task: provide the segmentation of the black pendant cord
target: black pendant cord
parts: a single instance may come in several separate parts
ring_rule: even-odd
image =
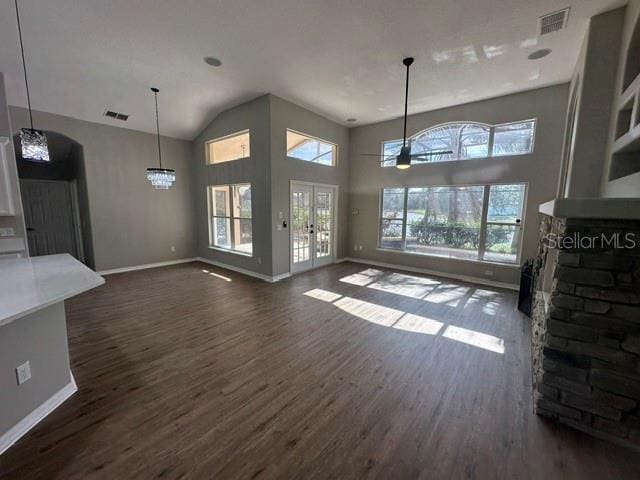
[[[157,135],[158,153],[159,159],[159,163],[160,169],[162,169],[161,146],[159,128],[158,104],[157,95],[160,89],[155,88],[151,88],[151,89],[154,93],[155,101],[156,121]]]
[[[406,77],[405,94],[404,117],[403,142],[403,147],[406,147],[407,129],[408,102],[409,86],[409,69],[414,60],[412,57],[408,57],[403,60],[403,63],[406,67]]]
[[[28,106],[30,120],[31,130],[35,130],[34,129],[30,97],[29,86],[27,76],[26,62],[25,59],[23,42],[22,37],[22,33],[20,19],[18,4],[18,0],[15,0],[15,5],[19,38],[21,53],[26,90]]]

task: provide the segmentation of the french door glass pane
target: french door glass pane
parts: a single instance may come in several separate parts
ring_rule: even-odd
[[[481,227],[484,186],[465,186],[463,187],[445,187],[409,188],[408,195],[407,229],[406,250],[421,253],[451,257],[477,259]]]
[[[230,219],[227,217],[213,217],[212,221],[213,231],[213,235],[214,245],[219,247],[226,248],[231,248],[231,242]]]
[[[318,192],[316,195],[316,257],[318,258],[330,256],[331,252],[331,223],[332,201],[332,192]]]
[[[292,195],[293,230],[292,234],[293,238],[293,243],[292,247],[293,253],[293,263],[298,263],[310,260],[310,215],[311,211],[310,206],[310,192],[306,191],[294,191]]]

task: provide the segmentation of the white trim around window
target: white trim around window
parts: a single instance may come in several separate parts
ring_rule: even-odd
[[[207,186],[207,197],[209,240],[209,248],[215,250],[253,257],[253,238],[251,184],[246,182],[241,184],[213,185]]]
[[[378,250],[390,251],[414,255],[423,255],[446,259],[509,265],[519,265],[522,251],[522,236],[524,229],[524,213],[526,209],[527,183],[461,185],[445,186],[385,187],[380,190],[378,228]]]

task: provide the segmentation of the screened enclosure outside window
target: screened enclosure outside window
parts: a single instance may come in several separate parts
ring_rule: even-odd
[[[209,227],[210,237],[210,246],[224,249],[243,254],[252,255],[252,220],[251,197],[251,184],[208,186],[208,204],[210,223]]]
[[[207,164],[216,164],[250,157],[250,133],[247,129],[246,131],[239,132],[223,137],[206,142],[205,146],[206,152],[206,160]]]
[[[380,213],[380,229],[379,248],[471,260],[480,260],[504,263],[517,263],[519,259],[523,208],[525,200],[526,184],[389,188],[382,189]]]
[[[527,120],[522,122],[503,124],[494,126],[469,122],[451,123],[435,126],[419,133],[409,138],[412,154],[426,153],[434,151],[452,151],[448,154],[434,155],[427,159],[412,158],[412,164],[435,163],[440,162],[525,154],[533,152],[536,120]],[[382,166],[386,167],[395,166],[396,158],[402,145],[402,140],[383,142],[382,149],[383,158]]]
[[[337,145],[332,143],[297,132],[287,129],[287,156],[301,160],[333,167],[336,163],[337,151]]]

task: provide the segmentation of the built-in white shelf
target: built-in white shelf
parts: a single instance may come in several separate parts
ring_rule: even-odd
[[[629,175],[640,172],[640,75],[638,75],[622,93],[618,103],[619,107],[616,113],[617,117],[614,143],[612,147],[612,153],[611,168],[609,174],[609,180],[614,180]]]

